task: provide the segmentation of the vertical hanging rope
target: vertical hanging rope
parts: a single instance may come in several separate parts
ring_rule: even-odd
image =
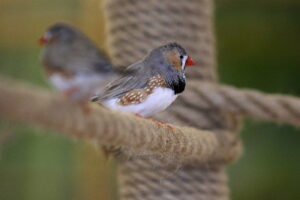
[[[187,0],[183,1],[161,0],[151,0],[147,1],[135,0],[105,0],[105,12],[107,20],[107,35],[109,51],[114,63],[119,66],[127,66],[136,61],[144,57],[146,53],[153,48],[168,42],[175,41],[184,46],[191,57],[198,63],[198,67],[189,68],[187,76],[189,80],[195,80],[216,81],[215,59],[213,25],[212,26],[213,14],[213,4],[211,0]],[[228,199],[228,195],[226,179],[224,172],[224,163],[212,164],[208,163],[195,165],[185,165],[176,170],[179,165],[174,162],[165,160],[161,158],[156,158],[150,155],[138,156],[133,154],[130,158],[120,161],[119,182],[121,200],[135,200],[139,199],[148,200],[180,199],[191,200],[198,199],[213,200]],[[222,130],[226,129],[235,130],[238,123],[236,119],[211,109],[203,109],[186,104],[185,98],[193,98],[193,95],[198,95],[189,86],[185,92],[168,111],[158,117],[171,121],[200,128],[215,130]],[[234,146],[239,142],[238,140],[232,144],[228,145]]]
[[[199,69],[196,68],[188,70],[189,78],[202,78],[208,80],[215,80],[216,76],[215,69],[215,60],[214,43],[212,23],[212,3],[208,0],[192,0],[184,1],[156,0],[147,1],[131,0],[107,0],[105,10],[108,21],[107,25],[108,35],[108,44],[111,55],[115,64],[121,66],[127,66],[144,57],[146,53],[153,48],[167,42],[178,41],[184,46],[189,54],[203,68]]]
[[[195,166],[187,166],[183,169],[178,169],[174,166],[168,166],[164,164],[162,160],[139,159],[134,161],[127,161],[125,166],[120,167],[119,176],[120,193],[121,199],[130,199],[134,200],[138,199],[155,200],[165,200],[163,199],[173,200],[177,199],[184,200],[211,200],[209,199],[220,200],[227,199],[228,194],[227,183],[227,178],[223,172],[224,168],[219,166],[212,165],[193,167]]]

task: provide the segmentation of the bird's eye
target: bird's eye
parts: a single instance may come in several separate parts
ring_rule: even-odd
[[[182,55],[180,55],[180,59],[182,60],[184,56]]]

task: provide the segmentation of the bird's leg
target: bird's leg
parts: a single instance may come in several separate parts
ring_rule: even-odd
[[[144,117],[139,114],[135,113],[135,116],[141,118],[152,121],[153,122],[156,124],[157,124],[158,127],[161,127],[165,125],[168,129],[173,130],[175,129],[170,125],[162,122],[161,122],[149,117],[148,118]]]
[[[85,100],[80,100],[78,103],[80,107],[85,114],[90,114],[92,110],[88,103],[88,100],[84,99]]]
[[[69,98],[70,96],[71,98],[71,95],[75,93],[75,92],[79,90],[79,88],[77,87],[72,87],[66,90],[64,90],[63,95]]]
[[[167,128],[173,131],[174,129],[174,127],[169,124],[166,124]]]
[[[165,125],[165,123],[158,121],[152,118],[149,118],[149,120],[150,120],[157,124],[158,127],[163,127],[161,126]]]
[[[91,112],[92,111],[90,106],[86,103],[81,103],[79,104],[81,108],[85,114],[90,114]]]
[[[174,129],[174,127],[169,124],[158,121],[152,118],[147,118],[157,124],[158,127],[161,127],[166,126],[169,130],[173,131]]]
[[[77,87],[72,87],[68,89],[63,92],[63,95],[70,99],[70,100],[76,102],[74,103],[78,103],[80,107],[85,114],[89,114],[91,111],[91,109],[89,105],[88,104],[89,99],[87,98],[83,98],[79,100],[77,99],[73,99],[72,96],[74,93],[79,91],[79,88]]]
[[[145,118],[139,114],[137,113],[134,114],[134,115],[139,118],[148,119],[146,118]]]

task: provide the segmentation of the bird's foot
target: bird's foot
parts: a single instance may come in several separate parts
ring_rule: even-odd
[[[69,98],[76,92],[80,89],[77,87],[72,87],[68,89],[63,92],[63,95]]]
[[[159,127],[161,127],[165,126],[169,129],[173,131],[174,129],[174,127],[169,124],[164,123],[156,120],[152,118],[147,117],[149,118],[144,117],[139,114],[135,113],[135,116],[139,118],[141,118],[152,121],[153,122]]]
[[[73,102],[77,103],[82,110],[85,114],[89,114],[91,112],[91,108],[88,104],[89,99],[87,97],[75,98],[73,95],[80,90],[79,89],[78,87],[72,87],[68,89],[63,92],[63,95]]]
[[[135,113],[134,115],[139,118],[148,119],[144,117],[139,114]]]
[[[149,119],[152,121],[159,127],[163,127],[164,123],[153,119]]]
[[[165,127],[172,131],[174,130],[174,127],[169,124],[158,121],[154,119],[149,119],[152,121],[157,124],[158,127]]]
[[[167,128],[171,130],[172,132],[174,129],[174,127],[169,124],[166,124]]]
[[[82,110],[85,114],[90,114],[92,110],[90,106],[87,104],[81,104],[80,106]]]
[[[84,114],[90,114],[92,110],[90,106],[87,101],[81,101],[77,103],[79,104],[79,106],[82,110]]]

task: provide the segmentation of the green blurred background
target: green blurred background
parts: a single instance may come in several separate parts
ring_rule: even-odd
[[[218,45],[219,74],[222,82],[239,87],[255,88],[266,92],[290,94],[300,96],[300,0],[216,0],[216,29]],[[1,118],[0,123],[0,200],[7,200],[93,200],[97,199],[110,200],[117,199],[115,175],[115,165],[112,161],[106,162],[101,154],[96,152],[88,145],[82,142],[64,137],[58,134],[49,134],[44,130],[14,123]],[[43,86],[49,87],[43,76],[38,60],[39,49],[36,40],[50,24],[60,21],[69,22],[79,27],[101,46],[104,40],[102,11],[99,11],[100,0],[0,0],[0,74]],[[284,199],[295,200],[300,200],[300,129],[286,125],[262,122],[246,119],[241,135],[245,145],[245,153],[241,159],[229,167],[231,194],[233,200],[280,200]]]

